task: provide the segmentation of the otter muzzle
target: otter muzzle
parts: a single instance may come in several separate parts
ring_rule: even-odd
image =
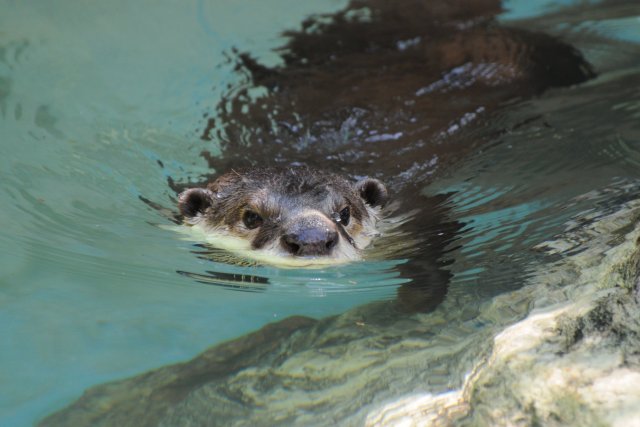
[[[339,239],[339,235],[334,224],[320,215],[315,215],[311,216],[304,216],[297,219],[285,230],[285,234],[281,238],[281,244],[288,252],[295,256],[320,256],[329,255],[338,243]]]

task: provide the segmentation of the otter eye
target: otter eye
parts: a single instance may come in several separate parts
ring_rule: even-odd
[[[341,210],[339,214],[340,222],[343,226],[347,226],[349,224],[350,216],[350,209],[348,206]]]
[[[249,229],[254,229],[261,226],[263,222],[263,218],[259,215],[256,213],[252,211],[245,211],[245,212],[242,219],[245,226]]]

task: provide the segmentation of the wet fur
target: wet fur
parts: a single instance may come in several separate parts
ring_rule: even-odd
[[[235,237],[246,241],[252,250],[261,252],[260,256],[273,255],[274,259],[292,257],[281,244],[281,237],[287,234],[293,226],[302,222],[314,221],[333,229],[338,233],[338,243],[331,253],[323,257],[339,263],[361,259],[361,251],[366,248],[377,232],[375,228],[381,207],[387,200],[386,188],[376,180],[366,179],[353,183],[338,175],[305,167],[290,167],[286,168],[254,168],[226,173],[204,188],[187,189],[179,195],[179,207],[186,223],[199,228],[211,237],[214,243],[216,237]],[[242,217],[247,210],[258,214],[264,219],[260,227],[249,229],[243,224]],[[334,220],[335,216],[347,206],[351,217],[346,225]]]

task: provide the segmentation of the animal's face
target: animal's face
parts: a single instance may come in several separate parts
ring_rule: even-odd
[[[337,262],[358,259],[361,250],[367,246],[376,233],[375,226],[378,212],[387,200],[387,192],[383,184],[374,179],[364,179],[356,183],[352,183],[337,175],[305,168],[261,168],[240,172],[232,171],[220,177],[206,188],[195,188],[184,191],[179,197],[179,208],[187,224],[199,227],[215,241],[216,237],[235,237],[246,243],[246,248],[262,254],[288,258],[317,259]]]

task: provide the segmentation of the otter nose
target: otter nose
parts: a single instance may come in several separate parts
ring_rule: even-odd
[[[317,256],[329,254],[338,242],[338,232],[324,228],[312,228],[310,229],[304,229],[294,233],[290,233],[282,236],[281,240],[284,247],[287,251],[296,256]]]
[[[290,253],[295,256],[316,256],[329,255],[338,242],[339,236],[333,225],[321,220],[308,220],[298,221],[288,232],[281,237],[282,246]]]

